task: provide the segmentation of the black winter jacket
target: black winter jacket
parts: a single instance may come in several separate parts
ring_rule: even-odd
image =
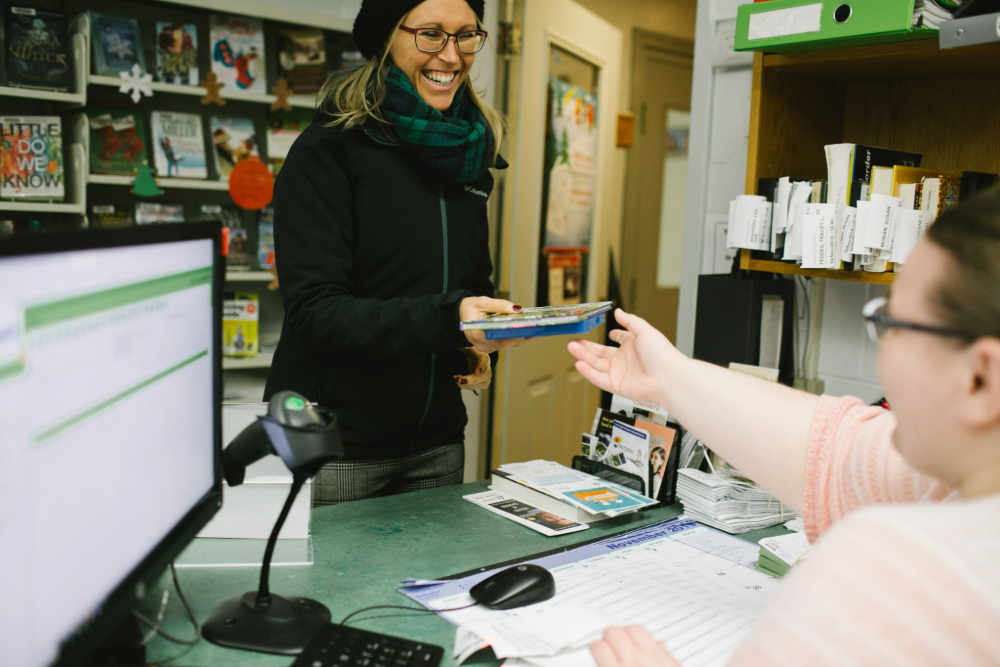
[[[274,227],[276,264],[285,311],[283,330],[266,385],[265,400],[281,390],[293,390],[336,411],[348,458],[397,457],[434,446],[462,442],[467,418],[461,396],[452,376],[469,372],[459,348],[469,344],[459,328],[458,303],[467,296],[493,296],[492,269],[488,245],[487,201],[494,183],[490,172],[465,186],[441,181],[411,150],[394,142],[388,132],[377,125],[347,130],[324,126],[330,117],[320,114],[294,143],[275,182]]]

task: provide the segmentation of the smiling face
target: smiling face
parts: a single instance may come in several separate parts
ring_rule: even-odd
[[[409,79],[423,100],[432,107],[443,112],[450,108],[456,92],[465,81],[475,60],[475,54],[463,54],[458,49],[454,38],[450,38],[443,50],[437,53],[426,53],[417,49],[413,34],[398,29],[390,48],[390,55],[394,63]],[[465,0],[426,0],[409,12],[402,22],[404,26],[415,29],[432,28],[455,34],[478,29],[475,13]]]

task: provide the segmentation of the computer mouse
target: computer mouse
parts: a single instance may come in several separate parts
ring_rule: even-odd
[[[517,608],[550,599],[555,595],[555,583],[552,574],[545,568],[532,564],[522,564],[504,570],[476,584],[470,591],[470,595],[477,603],[493,609],[503,610]]]

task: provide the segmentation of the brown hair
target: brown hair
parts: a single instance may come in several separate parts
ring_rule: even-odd
[[[951,259],[950,266],[931,296],[931,303],[948,327],[968,333],[971,339],[986,336],[1000,338],[1000,187],[995,187],[942,214],[928,230],[928,238],[948,253]]]

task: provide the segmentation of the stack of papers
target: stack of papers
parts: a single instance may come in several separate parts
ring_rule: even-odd
[[[556,582],[555,598],[513,610],[492,610],[479,606],[457,609],[473,603],[468,591],[475,584],[498,571],[493,569],[431,586],[403,588],[400,592],[429,609],[448,609],[440,615],[457,626],[454,655],[457,664],[487,645],[511,667],[596,667],[587,645],[611,626],[644,625],[684,667],[722,667],[750,631],[780,582],[756,568],[758,549],[753,544],[687,520],[675,520],[651,525],[597,542],[528,560],[551,571]]]
[[[550,461],[536,460],[528,462],[502,465],[494,475],[494,486],[499,480],[498,472],[503,478],[556,500],[569,508],[575,517],[580,515],[576,510],[581,510],[595,519],[609,518],[657,504],[656,501],[625,487]]]
[[[808,554],[812,547],[804,533],[796,533],[775,537],[765,538],[760,541],[760,550],[757,568],[776,577],[782,577]]]
[[[775,498],[752,482],[740,476],[737,471],[717,468],[714,475],[693,469],[682,469],[678,471],[677,494],[688,517],[732,534],[741,533],[768,527],[796,518],[795,514],[785,507]]]

